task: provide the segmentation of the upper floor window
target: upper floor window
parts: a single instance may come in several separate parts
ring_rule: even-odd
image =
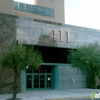
[[[19,2],[14,2],[14,10],[17,10],[31,13],[41,15],[50,17],[54,17],[54,9],[40,6],[27,4]]]
[[[32,6],[28,4],[26,4],[26,12],[30,12],[31,14],[32,10]]]
[[[17,10],[18,10],[19,7],[18,2],[14,2],[14,9]]]
[[[21,11],[25,11],[25,4],[23,3],[19,3],[19,10]]]

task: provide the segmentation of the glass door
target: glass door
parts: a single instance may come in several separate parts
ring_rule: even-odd
[[[52,70],[51,72],[52,67],[48,67],[44,66],[46,67],[41,67],[41,69],[36,70],[38,71],[27,70],[26,73],[26,89],[43,89],[44,87],[44,89],[48,88],[52,88],[52,83],[51,85],[52,81]]]
[[[47,75],[46,82],[46,86],[47,88],[51,88],[51,75]]]
[[[39,75],[34,75],[34,83],[32,84],[34,84],[33,88],[45,88],[45,75],[41,75],[37,74]]]
[[[32,75],[27,75],[26,78],[26,87],[27,89],[31,89],[32,87]]]
[[[34,84],[33,88],[39,88],[40,86],[39,87],[40,82],[39,79],[39,75],[34,75],[33,79],[34,77],[34,83],[32,84]]]
[[[40,75],[40,88],[45,88],[45,75]]]

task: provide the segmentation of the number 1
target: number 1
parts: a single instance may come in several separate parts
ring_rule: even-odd
[[[63,42],[62,37],[62,30],[60,30],[60,42]]]
[[[66,32],[67,36],[67,42],[70,42],[70,36],[69,31]]]

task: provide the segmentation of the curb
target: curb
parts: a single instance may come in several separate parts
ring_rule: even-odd
[[[46,100],[72,100],[81,99],[85,98],[84,99],[88,98],[92,98],[89,96],[85,96],[81,97],[72,97],[64,98],[60,98],[48,99],[43,99]]]

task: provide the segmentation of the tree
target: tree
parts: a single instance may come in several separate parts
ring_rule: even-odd
[[[68,57],[68,59],[70,62],[71,64],[72,62],[72,67],[76,67],[77,68],[83,72],[92,73],[94,73],[99,79],[100,81],[100,45],[97,43],[92,43],[88,45],[85,45],[85,44],[79,47],[78,46],[76,50],[70,50]]]
[[[14,71],[14,84],[13,93],[13,97],[11,97],[15,100],[17,93],[18,81],[19,75],[20,77],[20,72],[25,69],[26,69],[26,65],[27,66],[30,68],[35,70],[36,69],[40,66],[40,62],[41,64],[43,60],[42,61],[42,57],[41,55],[38,51],[33,48],[35,47],[28,47],[28,48],[24,46],[18,45],[14,46],[8,46],[2,53],[2,58],[0,60],[1,65],[6,68],[11,69]]]

